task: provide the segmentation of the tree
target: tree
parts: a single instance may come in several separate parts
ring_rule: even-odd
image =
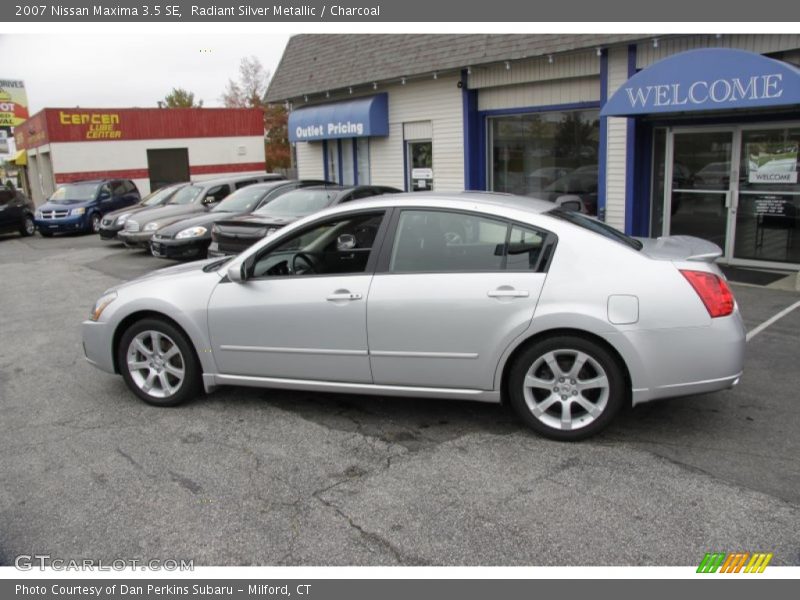
[[[237,81],[229,79],[226,89],[222,96],[223,104],[227,107],[243,108],[248,107],[264,108],[265,102],[265,97],[270,78],[270,72],[265,69],[256,56],[242,58],[239,68],[239,77]]]
[[[173,88],[171,92],[162,100],[158,102],[159,108],[201,108],[203,104],[202,99],[195,103],[195,96],[193,92],[190,92],[182,88]]]
[[[227,86],[221,98],[224,105],[231,108],[258,108],[264,112],[265,146],[266,171],[291,167],[290,147],[288,140],[288,114],[286,108],[280,104],[273,104],[266,102],[266,93],[270,79],[270,72],[263,67],[257,57],[252,56],[243,58],[240,63],[238,80],[229,79]]]

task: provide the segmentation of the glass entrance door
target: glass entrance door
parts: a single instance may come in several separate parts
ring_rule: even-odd
[[[712,241],[727,253],[729,238],[729,213],[735,180],[732,176],[732,166],[735,162],[734,130],[707,129],[690,131],[672,131],[667,149],[668,157],[667,164],[669,171],[666,179],[669,183],[664,210],[664,231],[670,235],[689,235]]]

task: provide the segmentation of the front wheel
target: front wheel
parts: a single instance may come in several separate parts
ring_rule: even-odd
[[[93,213],[90,217],[90,231],[93,233],[99,233],[101,224],[101,218],[99,214]]]
[[[548,438],[564,441],[575,441],[592,436],[608,426],[623,404],[625,396],[625,379],[616,358],[603,346],[590,340],[574,336],[558,336],[539,341],[523,351],[512,366],[508,382],[509,400],[516,413],[528,426]]]
[[[122,336],[117,351],[119,369],[128,387],[140,398],[150,404],[157,406],[175,406],[199,395],[201,388],[201,373],[199,363],[192,348],[191,343],[183,332],[173,325],[160,319],[143,319],[128,328]]]

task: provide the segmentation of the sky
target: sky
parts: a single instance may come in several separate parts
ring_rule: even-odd
[[[208,107],[221,106],[220,98],[230,78],[237,78],[239,63],[244,56],[256,56],[267,70],[274,73],[289,36],[274,34],[224,34],[192,33],[168,35],[139,33],[122,35],[52,34],[0,34],[0,79],[24,79],[31,115],[46,107],[155,107],[175,86],[189,90]]]

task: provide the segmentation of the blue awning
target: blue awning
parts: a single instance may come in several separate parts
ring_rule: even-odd
[[[686,51],[661,60],[635,74],[611,96],[601,111],[601,116],[627,116],[683,112],[777,107],[800,104],[800,69],[789,64],[747,51],[715,48]]]
[[[383,93],[371,96],[348,101],[301,108],[290,113],[288,121],[289,137],[290,142],[345,138],[377,136],[389,136],[388,115],[388,95]]]

